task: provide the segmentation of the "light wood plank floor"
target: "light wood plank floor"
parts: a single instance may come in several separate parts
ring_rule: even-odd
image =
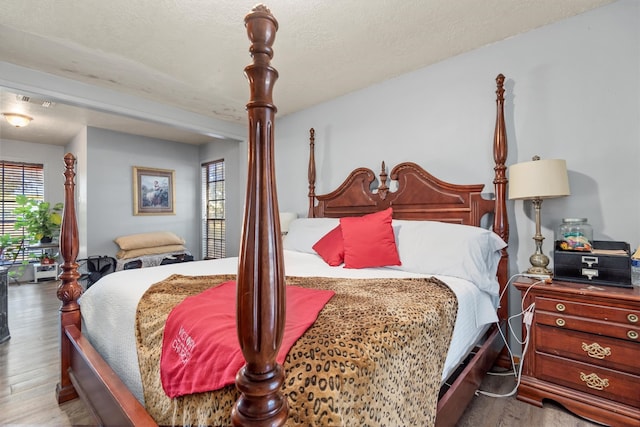
[[[57,313],[60,304],[55,295],[57,282],[52,281],[35,284],[9,285],[9,324],[12,339],[0,344],[0,425],[47,425],[56,426],[93,425],[94,421],[80,400],[76,400],[59,406],[55,398],[55,386],[59,378],[58,325]],[[572,415],[559,406],[546,403],[543,409],[518,401],[513,397],[496,399],[479,395],[465,411],[458,425],[462,427],[503,426],[587,427],[596,425]],[[488,376],[482,384],[482,389],[498,393],[506,393],[514,387],[513,377]]]
[[[9,306],[8,314],[11,338],[0,345],[0,425],[54,425],[58,426],[89,425],[95,423],[80,400],[58,406],[55,395],[55,387],[58,381],[60,368],[59,355],[59,325],[57,314],[60,304],[56,297],[57,282],[49,281],[36,284],[10,285],[8,290]]]

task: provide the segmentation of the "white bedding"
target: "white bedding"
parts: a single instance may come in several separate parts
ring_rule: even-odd
[[[83,333],[136,397],[143,403],[142,381],[139,373],[134,330],[136,309],[139,300],[149,287],[173,274],[193,275],[237,274],[237,257],[216,260],[198,261],[114,272],[104,277],[86,291],[79,300],[82,310],[82,327]],[[459,307],[451,345],[445,363],[443,381],[451,374],[490,324],[497,321],[496,308],[492,297],[467,280],[454,277],[435,275],[452,288],[458,299]],[[350,269],[328,266],[318,255],[285,250],[285,273],[290,276],[312,276],[358,278],[388,278],[427,277],[432,275],[414,273],[386,268]]]

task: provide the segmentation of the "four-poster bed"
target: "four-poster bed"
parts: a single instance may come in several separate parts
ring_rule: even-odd
[[[246,364],[236,378],[236,386],[240,395],[234,406],[230,421],[235,425],[281,425],[299,414],[297,404],[287,408],[293,397],[286,395],[293,357],[289,355],[283,366],[275,360],[283,337],[285,310],[285,266],[288,284],[309,285],[295,274],[310,276],[300,268],[305,256],[311,256],[322,264],[315,255],[291,255],[288,247],[286,266],[280,230],[275,182],[273,144],[275,108],[271,94],[278,73],[270,65],[277,23],[265,6],[257,6],[245,19],[254,63],[245,69],[251,88],[251,97],[247,106],[249,119],[249,168],[240,256],[234,264],[237,272],[237,335]],[[492,231],[504,241],[508,241],[506,206],[506,136],[503,111],[504,76],[497,77],[497,115],[493,149],[495,200],[487,200],[480,195],[484,185],[455,185],[438,180],[414,163],[403,163],[392,169],[388,177],[398,183],[397,191],[389,191],[384,163],[376,191],[370,190],[376,174],[365,168],[355,169],[337,190],[325,195],[315,195],[314,133],[312,129],[309,168],[309,219],[358,217],[392,209],[394,221],[410,221],[393,226],[401,229],[421,220],[437,221],[479,227],[484,214],[492,214]],[[102,425],[153,425],[157,422],[150,414],[157,391],[149,392],[145,381],[145,399],[136,396],[115,372],[117,363],[109,365],[85,335],[91,331],[82,329],[81,321],[92,318],[84,299],[78,304],[82,291],[79,284],[76,260],[79,248],[74,195],[75,158],[69,153],[65,157],[65,207],[61,237],[61,252],[64,259],[58,296],[61,300],[61,377],[57,389],[58,402],[63,402],[80,396]],[[496,360],[503,346],[496,325],[482,327],[483,337],[473,348],[472,354],[447,386],[434,392],[437,399],[437,425],[453,425],[471,399],[483,376]],[[396,280],[426,280],[423,274],[387,269],[375,276],[340,268],[337,277],[352,277],[361,280],[365,277],[388,277],[390,286]],[[497,274],[500,296],[507,281],[507,256],[505,247],[500,247],[493,275]],[[325,286],[337,289],[336,297],[325,306],[325,312],[343,313],[345,308],[337,305],[343,297],[341,290],[350,286],[327,279],[322,281]],[[189,275],[200,274],[198,268],[213,260],[176,265],[177,272]],[[171,272],[158,266],[145,271],[112,273],[101,280],[121,278],[121,274],[154,275],[154,271]],[[507,315],[506,297],[498,310],[498,318],[503,321]],[[321,313],[313,328],[322,326],[329,316]],[[372,390],[381,400],[391,390]],[[94,294],[107,287],[98,283],[89,290]],[[146,294],[158,288],[147,284],[141,292]],[[342,416],[350,411],[348,407],[337,410]],[[306,345],[307,333],[296,345]],[[401,282],[398,289],[406,289],[406,282]],[[147,408],[140,403],[141,399],[147,402]]]

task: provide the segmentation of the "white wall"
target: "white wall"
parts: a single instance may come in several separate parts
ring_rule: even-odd
[[[535,153],[545,158],[566,158],[570,171],[571,197],[544,202],[542,215],[545,253],[551,254],[553,231],[563,216],[588,216],[597,239],[625,240],[637,247],[640,243],[640,193],[633,188],[640,159],[640,4],[633,0],[620,0],[610,5],[494,44],[291,115],[276,119],[276,162],[280,210],[307,214],[308,129],[315,126],[318,181],[316,190],[319,194],[334,189],[354,167],[365,166],[377,172],[383,159],[389,167],[408,159],[419,163],[440,178],[458,183],[483,182],[491,192],[492,164],[491,146],[495,121],[495,76],[500,72],[507,76],[506,114],[509,145],[508,165],[530,159]],[[234,148],[221,146],[201,148],[201,153],[163,141],[159,153],[154,142],[111,137],[120,134],[92,129],[88,136],[86,182],[88,206],[88,252],[115,250],[113,230],[106,236],[105,223],[127,233],[168,227],[168,217],[134,217],[131,213],[131,166],[136,165],[175,169],[184,188],[178,190],[178,198],[190,193],[177,218],[186,233],[191,251],[197,251],[195,240],[199,231],[199,162],[238,155],[237,169],[230,161],[226,166],[240,193],[226,208],[241,215],[246,171],[246,143]],[[534,224],[530,202],[509,202],[511,272],[525,269],[533,249]],[[13,86],[32,88],[53,85],[56,97],[68,90],[79,97],[74,83],[18,71],[1,62]],[[239,242],[240,222],[231,213],[228,240]],[[100,93],[98,104],[118,105],[112,94]],[[43,157],[55,164],[64,154],[57,147],[45,146],[57,152]],[[187,220],[197,224],[187,233]],[[230,133],[241,139],[236,125]],[[37,149],[26,149],[20,153],[39,153]],[[229,256],[238,249],[230,245]],[[4,150],[11,144],[3,143],[0,147]]]
[[[491,192],[493,174],[492,141],[495,122],[495,77],[499,72],[506,75],[506,116],[509,145],[508,164],[529,160],[535,153],[544,158],[567,159],[572,195],[568,198],[544,201],[542,217],[545,253],[551,253],[554,229],[563,217],[588,217],[597,239],[624,240],[636,247],[640,242],[640,192],[634,190],[640,157],[640,29],[640,3],[630,0],[623,0],[591,12],[491,45],[280,119],[276,128],[278,183],[281,210],[293,210],[305,216],[307,209],[308,128],[315,127],[318,176],[317,193],[328,192],[340,184],[350,170],[361,165],[379,171],[382,159],[389,167],[406,160],[417,162],[442,179],[458,183],[485,183]],[[530,202],[509,202],[511,271],[524,270],[533,251],[534,222]]]
[[[199,258],[199,197],[200,179],[197,146],[155,139],[94,128],[88,128],[87,175],[87,244],[89,255],[115,255],[118,249],[113,239],[122,235],[156,231],[171,231],[185,239],[187,248]],[[147,216],[133,216],[133,166],[175,170],[175,215]]]
[[[542,250],[552,258],[554,230],[563,217],[587,217],[593,226],[595,239],[627,241],[635,248],[640,244],[640,193],[637,189],[640,145],[640,1],[621,0],[608,6],[493,44],[280,119],[276,126],[277,175],[280,209],[295,211],[306,217],[307,197],[308,128],[316,129],[317,195],[335,189],[353,168],[363,166],[378,172],[383,159],[389,168],[402,161],[415,161],[441,179],[461,184],[485,182],[487,191],[492,191],[493,166],[492,141],[495,122],[495,77],[500,72],[506,76],[506,118],[509,146],[508,165],[529,160],[536,154],[544,158],[562,158],[567,160],[571,190],[570,197],[545,201],[542,207],[543,235],[547,238]],[[530,202],[508,202],[511,236],[509,241],[510,269],[512,273],[526,269],[533,250],[534,218]],[[518,295],[511,291],[511,308],[519,306]]]
[[[85,126],[69,143],[65,148],[65,153],[72,153],[76,159],[75,172],[75,204],[79,241],[79,246],[78,259],[86,258],[90,254],[88,250],[87,235],[88,230],[87,225],[87,198],[88,194],[87,181],[88,176],[87,159],[87,129]]]
[[[65,181],[63,176],[64,168],[63,155],[64,157],[64,148],[59,146],[0,139],[0,157],[4,160],[35,163],[40,163],[44,165],[44,178],[45,182],[44,195],[45,200],[53,204],[64,201],[64,190],[63,185]]]
[[[237,143],[221,142],[215,142],[202,146],[200,150],[200,162],[205,163],[217,160],[224,159],[225,163],[225,188],[226,198],[225,202],[226,238],[226,256],[229,257],[237,256],[239,252],[241,230],[243,219],[244,196],[246,189],[246,170],[247,146],[246,142]]]
[[[44,165],[44,178],[45,182],[44,193],[45,200],[53,204],[64,201],[64,189],[63,185],[65,181],[63,174],[64,170],[64,164],[63,160],[64,152],[64,147],[52,145],[0,139],[0,158],[4,160],[23,162],[40,163]],[[19,279],[22,281],[29,281],[33,279],[33,273],[31,268],[27,268]]]

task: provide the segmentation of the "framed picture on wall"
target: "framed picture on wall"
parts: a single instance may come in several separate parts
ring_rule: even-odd
[[[175,215],[175,171],[171,170],[133,166],[133,195],[134,215]]]

